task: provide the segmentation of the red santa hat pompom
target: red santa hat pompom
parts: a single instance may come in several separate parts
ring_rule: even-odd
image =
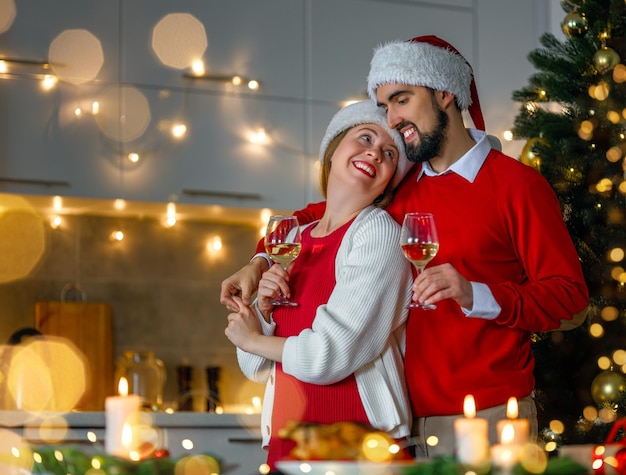
[[[371,98],[376,99],[376,90],[380,85],[395,83],[417,86],[425,86],[436,90],[449,92],[455,95],[457,105],[462,110],[467,110],[476,128],[485,131],[485,125],[479,101],[472,68],[462,55],[450,44],[435,35],[416,37],[406,41],[396,41],[383,44],[375,49],[368,77],[368,93]]]

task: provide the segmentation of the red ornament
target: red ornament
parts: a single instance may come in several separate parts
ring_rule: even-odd
[[[163,448],[155,450],[153,456],[156,458],[168,458],[170,457],[170,453],[167,449]]]

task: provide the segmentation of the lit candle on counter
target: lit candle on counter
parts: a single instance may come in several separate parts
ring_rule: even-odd
[[[128,383],[125,377],[121,377],[119,383],[118,388],[119,396],[110,396],[105,399],[105,431],[106,435],[105,444],[105,450],[108,454],[126,458],[129,458],[129,448],[130,442],[128,438],[132,430],[130,426],[127,422],[130,416],[140,410],[141,404],[141,397],[137,395],[128,395]]]
[[[456,453],[456,458],[460,463],[472,465],[479,465],[487,461],[489,454],[488,429],[488,423],[486,419],[476,417],[476,408],[474,399],[472,395],[467,395],[464,400],[464,413],[465,417],[457,419],[454,422]]]
[[[498,435],[502,436],[504,427],[506,424],[510,424],[514,430],[514,438],[511,443],[522,445],[529,442],[530,424],[529,419],[518,419],[518,405],[516,397],[510,397],[507,403],[507,419],[498,421],[496,426]],[[499,443],[503,443],[501,438]]]
[[[515,442],[516,435],[514,426],[510,421],[505,421],[500,432],[500,443],[491,447],[491,458],[493,466],[498,468],[500,473],[511,473],[513,466],[518,462],[520,457],[521,445],[516,443]]]

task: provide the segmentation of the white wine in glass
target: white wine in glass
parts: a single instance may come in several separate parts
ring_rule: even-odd
[[[270,217],[267,227],[264,242],[265,249],[273,262],[280,264],[285,271],[290,263],[294,261],[299,255],[301,248],[301,235],[298,221],[295,216],[287,216],[275,215]],[[282,294],[272,305],[291,306],[297,306],[297,303],[289,300]]]
[[[415,267],[418,275],[423,271],[426,266],[437,254],[439,247],[439,241],[434,219],[432,213],[424,213],[417,212],[413,213],[407,213],[404,218],[401,233],[401,247],[405,256]],[[436,309],[436,305],[430,304],[409,303],[408,308]]]

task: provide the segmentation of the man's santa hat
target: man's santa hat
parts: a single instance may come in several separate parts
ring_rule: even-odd
[[[368,94],[372,99],[376,100],[376,90],[380,85],[395,83],[417,86],[424,86],[436,90],[449,92],[455,95],[457,105],[462,110],[467,110],[476,128],[485,131],[485,125],[479,101],[472,68],[462,55],[450,44],[436,36],[429,35],[416,37],[406,41],[396,41],[383,44],[375,49],[368,77]]]

